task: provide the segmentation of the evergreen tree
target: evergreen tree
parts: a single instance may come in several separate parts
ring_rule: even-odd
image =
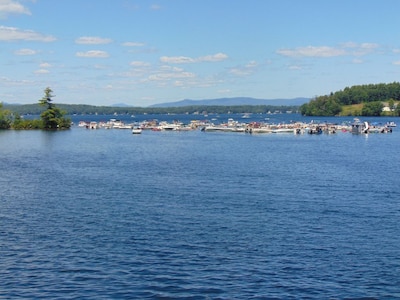
[[[40,106],[47,106],[46,110],[41,113],[41,117],[43,124],[43,128],[52,130],[59,129],[66,129],[70,128],[71,121],[67,118],[64,117],[65,113],[55,106],[52,102],[53,95],[52,94],[53,91],[48,87],[44,91],[45,95],[39,101]]]

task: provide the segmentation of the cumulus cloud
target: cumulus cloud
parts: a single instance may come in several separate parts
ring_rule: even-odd
[[[31,30],[23,30],[13,27],[0,26],[0,41],[22,41],[20,40],[29,41],[50,42],[52,42],[56,40],[56,38],[50,35],[45,35],[35,32]]]
[[[109,54],[107,52],[99,50],[89,50],[91,51],[81,52],[77,52],[76,55],[77,57],[94,58],[105,58],[109,57]]]
[[[33,55],[37,54],[37,51],[32,49],[19,49],[14,52],[15,55],[26,56]]]
[[[108,38],[95,37],[83,36],[85,37],[80,37],[77,39],[75,41],[76,44],[90,44],[88,45],[107,44],[112,43],[112,40]]]
[[[160,61],[164,63],[173,64],[198,63],[196,62],[215,62],[222,61],[228,58],[227,54],[221,53],[216,53],[218,54],[204,56],[196,58],[194,58],[183,56],[164,56],[160,57]]]
[[[18,2],[13,0],[0,0],[0,18],[6,18],[8,15],[13,14],[22,14],[31,15],[31,13],[28,9]]]

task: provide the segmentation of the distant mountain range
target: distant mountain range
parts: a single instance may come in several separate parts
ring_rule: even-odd
[[[301,98],[303,97],[288,99],[260,99],[248,97],[236,97],[232,98],[219,98],[215,99],[193,100],[187,99],[175,102],[161,103],[155,104],[148,107],[172,107],[195,106],[226,106],[249,105],[260,105],[283,106],[299,106],[310,101],[310,98]]]

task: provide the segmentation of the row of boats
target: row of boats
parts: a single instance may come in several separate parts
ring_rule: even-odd
[[[235,132],[252,134],[265,133],[317,134],[327,133],[328,134],[334,134],[338,132],[350,132],[354,134],[383,133],[391,133],[393,128],[397,126],[394,122],[389,122],[385,124],[381,124],[362,122],[356,118],[353,123],[336,124],[324,123],[312,123],[297,122],[286,124],[273,124],[261,122],[253,122],[247,123],[236,121],[230,118],[226,123],[216,124],[206,121],[193,120],[188,125],[178,121],[169,122],[153,120],[131,123],[127,124],[120,120],[112,119],[106,122],[90,122],[80,121],[78,126],[90,129],[98,129],[102,128],[109,129],[127,129],[131,130],[133,134],[140,134],[143,130],[162,131],[181,131],[200,130],[206,132]]]

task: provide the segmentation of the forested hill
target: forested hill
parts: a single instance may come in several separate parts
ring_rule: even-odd
[[[301,105],[300,110],[301,114],[312,116],[330,116],[339,115],[342,111],[344,106],[350,105],[363,104],[359,115],[376,115],[379,107],[382,111],[383,102],[388,102],[395,103],[400,100],[400,83],[396,82],[387,84],[382,83],[380,84],[356,85],[358,86],[347,87],[343,90],[338,91],[329,95],[319,96],[313,99],[308,103]]]

